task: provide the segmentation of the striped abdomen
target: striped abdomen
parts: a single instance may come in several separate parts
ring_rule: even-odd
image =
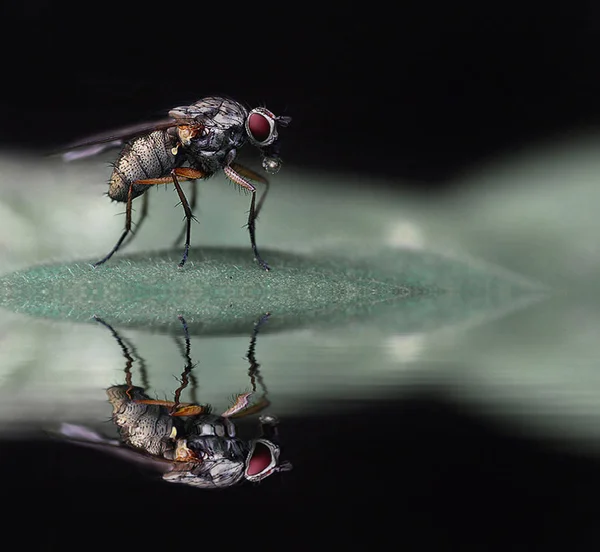
[[[153,456],[172,456],[173,443],[172,438],[176,432],[174,432],[173,419],[168,413],[166,407],[155,405],[149,405],[135,401],[149,399],[140,387],[133,387],[129,389],[127,385],[120,385],[107,388],[107,394],[109,401],[113,407],[113,421],[120,429],[121,438],[129,445],[144,450]]]
[[[149,134],[136,138],[125,144],[115,164],[109,183],[109,189],[108,194],[111,199],[118,201],[127,202],[129,185],[137,180],[141,180],[166,176],[176,165],[176,157],[171,151],[174,145],[169,135],[164,130],[158,130]],[[148,185],[134,185],[132,190],[134,198],[142,194],[148,189]]]

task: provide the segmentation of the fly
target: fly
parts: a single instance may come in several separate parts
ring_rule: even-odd
[[[267,173],[276,174],[282,165],[278,153],[278,126],[285,127],[292,121],[290,117],[277,116],[262,106],[249,111],[241,104],[229,98],[210,96],[202,99],[193,104],[172,109],[165,120],[137,125],[94,137],[72,145],[63,157],[68,160],[97,153],[106,147],[124,144],[116,161],[109,182],[108,196],[113,200],[126,203],[124,231],[109,253],[92,266],[97,267],[110,259],[124,243],[127,237],[132,238],[132,201],[146,192],[150,186],[173,183],[185,214],[185,244],[183,256],[178,266],[183,267],[189,255],[191,224],[197,196],[196,180],[208,178],[222,170],[227,178],[251,194],[251,199],[247,225],[255,260],[265,271],[271,268],[260,256],[256,243],[256,220],[261,210],[268,191],[269,182],[265,177],[236,162],[237,152],[247,141],[258,148],[262,156],[262,166]],[[191,202],[187,200],[179,182],[187,180],[193,182]],[[257,202],[256,186],[251,181],[263,183],[267,188]],[[147,215],[147,195],[137,225],[138,230]]]
[[[243,438],[237,433],[236,420],[262,411],[269,406],[268,393],[254,352],[259,329],[270,318],[267,312],[254,325],[246,357],[249,363],[248,372],[252,391],[237,395],[234,405],[220,415],[214,414],[209,404],[199,404],[196,399],[197,382],[191,355],[191,345],[187,324],[180,315],[185,338],[185,345],[176,340],[185,364],[180,385],[174,393],[173,401],[152,399],[146,392],[148,382],[145,363],[135,350],[111,325],[97,317],[93,318],[111,332],[121,349],[125,362],[125,384],[109,386],[106,392],[113,409],[112,421],[118,428],[120,440],[109,439],[83,426],[63,423],[60,433],[72,442],[97,449],[155,469],[165,481],[184,484],[200,488],[222,488],[234,485],[242,481],[259,482],[275,473],[293,469],[289,462],[281,460],[277,426],[278,420],[274,415],[264,414],[258,417],[260,434],[252,438]],[[144,387],[134,386],[132,367],[137,360]],[[179,399],[190,382],[192,403],[184,403]]]

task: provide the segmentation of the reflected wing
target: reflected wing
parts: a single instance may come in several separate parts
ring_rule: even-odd
[[[61,438],[61,440],[84,447],[93,449],[154,470],[163,474],[172,470],[174,464],[168,460],[147,455],[142,452],[123,445],[118,440],[108,439],[91,429],[83,426],[63,423],[54,435]]]

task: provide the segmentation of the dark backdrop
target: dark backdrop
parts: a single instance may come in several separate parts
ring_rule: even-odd
[[[214,93],[225,93],[251,105],[261,103],[294,119],[283,140],[284,161],[302,167],[414,178],[423,192],[451,187],[454,178],[473,164],[533,142],[596,128],[600,113],[598,67],[600,7],[575,0],[557,9],[550,3],[405,2],[387,7],[370,4],[351,11],[348,2],[332,10],[300,3],[271,7],[257,2],[244,9],[221,2],[148,2],[142,7],[114,1],[62,4],[34,0],[2,3],[3,40],[0,147],[43,151],[97,131],[162,115],[168,109]],[[287,421],[288,450],[298,469],[261,487],[200,496],[192,490],[152,484],[131,467],[62,445],[4,444],[0,453],[5,503],[14,515],[35,527],[18,535],[23,540],[55,538],[61,550],[114,537],[111,547],[149,547],[162,535],[175,547],[199,549],[214,534],[225,547],[267,543],[279,545],[323,543],[314,526],[327,529],[336,542],[355,544],[354,533],[397,546],[416,541],[422,550],[477,549],[527,550],[533,539],[546,551],[556,544],[581,543],[596,528],[599,463],[509,436],[435,397],[416,398],[413,404],[367,407],[353,416]],[[61,519],[49,534],[35,530],[36,524],[48,515]],[[333,443],[324,442],[323,427],[340,437]],[[448,540],[460,544],[455,549],[442,546]]]
[[[252,106],[262,102],[275,112],[290,114],[295,120],[286,133],[283,154],[286,162],[313,168],[352,170],[414,178],[425,187],[445,184],[468,165],[535,140],[591,128],[598,124],[600,88],[598,77],[599,7],[577,0],[557,8],[550,3],[493,3],[419,2],[382,6],[373,3],[354,10],[347,5],[331,8],[306,4],[251,4],[241,9],[239,4],[187,2],[138,5],[110,0],[89,4],[61,4],[36,0],[3,3],[3,20],[10,30],[3,40],[5,83],[0,94],[3,117],[0,142],[8,146],[46,148],[104,129],[163,115],[169,107],[185,104],[208,94],[225,93]]]

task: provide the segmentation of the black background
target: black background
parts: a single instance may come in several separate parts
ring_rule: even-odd
[[[298,167],[411,178],[422,193],[451,190],[460,172],[497,154],[513,151],[534,142],[596,129],[600,116],[599,47],[600,8],[592,2],[574,1],[558,8],[550,3],[486,3],[426,2],[360,5],[252,4],[244,8],[222,2],[162,2],[137,5],[120,2],[62,4],[38,1],[2,3],[4,27],[0,138],[3,147],[43,151],[101,130],[162,116],[168,109],[213,93],[224,93],[250,105],[262,104],[294,121],[283,133],[283,160]],[[120,462],[58,444],[3,443],[0,470],[5,475],[4,498],[17,518],[36,524],[52,518],[50,532],[25,531],[30,541],[58,542],[57,549],[86,546],[99,540],[112,540],[112,547],[154,548],[159,538],[178,548],[201,549],[216,538],[223,548],[263,546],[266,541],[280,547],[324,545],[323,537],[355,549],[355,534],[399,548],[409,544],[424,550],[547,550],[559,545],[575,550],[595,539],[599,472],[596,460],[518,437],[434,394],[401,403],[368,405],[351,416],[286,420],[287,453],[296,463],[295,471],[260,484],[212,494],[151,482],[145,474]]]
[[[308,547],[325,548],[326,543],[349,549],[468,550],[595,550],[598,543],[597,498],[600,491],[598,461],[568,445],[533,439],[520,434],[518,428],[502,426],[447,399],[443,390],[428,390],[396,402],[362,403],[344,414],[321,416],[312,411],[300,418],[285,417],[280,426],[282,457],[293,461],[294,469],[254,485],[247,483],[226,490],[208,491],[160,482],[159,476],[134,464],[59,441],[3,441],[0,450],[0,471],[3,475],[2,494],[9,520],[28,526],[15,531],[34,549],[81,550],[82,546],[142,547],[269,547],[294,550]]]
[[[52,147],[101,130],[162,116],[172,106],[187,104],[209,94],[227,94],[251,106],[263,104],[294,119],[284,138],[283,160],[298,166],[408,177],[427,190],[432,186],[447,186],[470,165],[541,139],[545,140],[595,128],[600,114],[598,66],[600,8],[592,2],[576,1],[560,6],[537,2],[479,4],[474,2],[406,2],[396,5],[335,6],[303,4],[270,5],[180,2],[145,5],[109,0],[88,5],[36,1],[3,3],[3,21],[9,30],[3,39],[5,85],[0,93],[2,116],[0,142],[13,147]]]

